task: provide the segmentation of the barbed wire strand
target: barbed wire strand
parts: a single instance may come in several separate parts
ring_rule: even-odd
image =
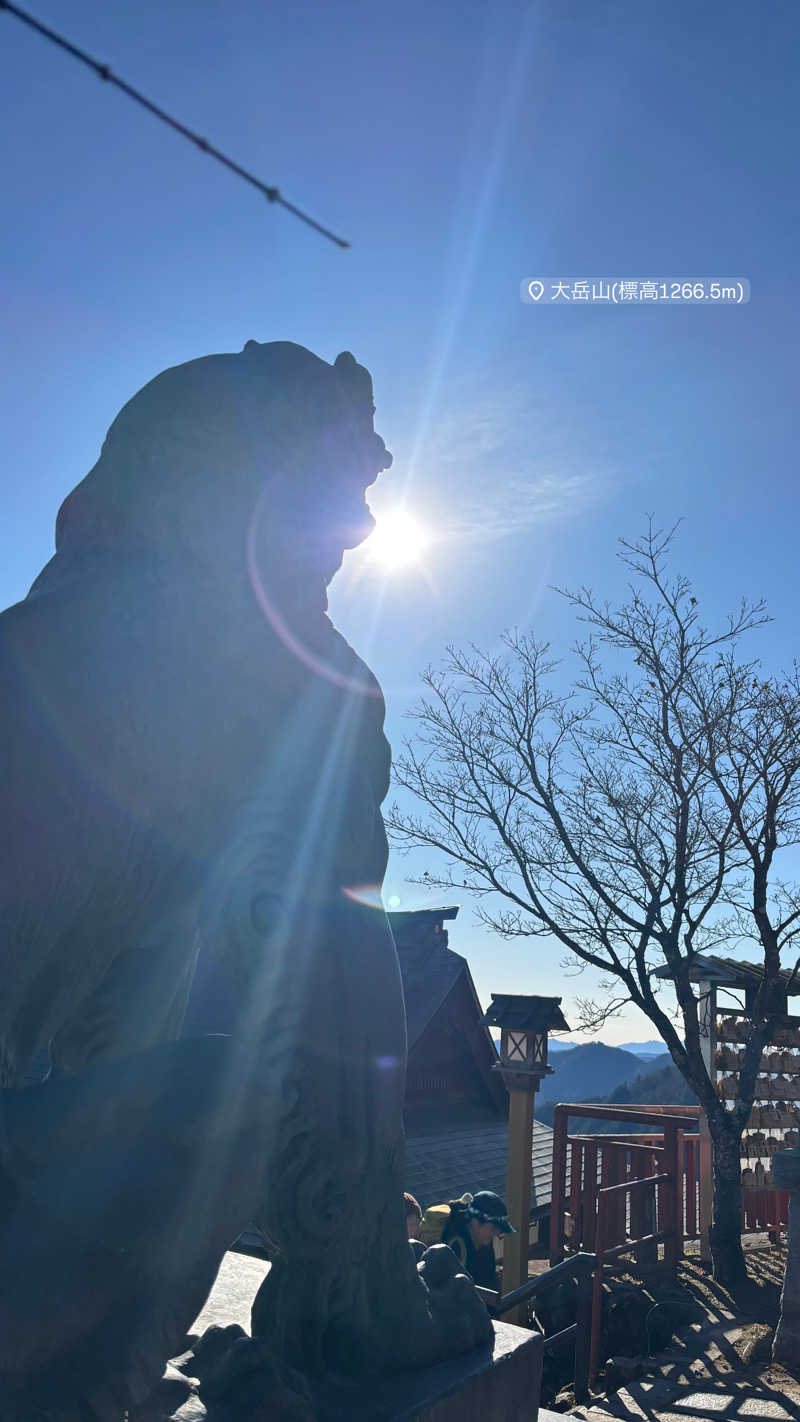
[[[203,152],[216,160],[264,195],[270,203],[277,203],[293,215],[341,248],[349,248],[350,242],[337,235],[285,198],[277,187],[263,183],[260,179],[219,150],[208,141],[165,111],[112,71],[108,65],[100,62],[9,0],[0,0],[0,10],[7,11],[42,36],[90,68],[103,80],[112,84],[164,123],[189,140]]]

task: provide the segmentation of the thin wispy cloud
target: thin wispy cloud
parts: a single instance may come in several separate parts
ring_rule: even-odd
[[[435,434],[425,451],[425,462],[436,490],[436,501],[447,502],[447,540],[482,544],[501,541],[552,520],[581,516],[609,498],[620,480],[602,448],[597,450],[583,433],[580,410],[555,406],[518,385],[490,393],[459,392],[460,397],[436,423]]]
[[[582,514],[609,494],[608,482],[601,485],[593,475],[588,473],[562,473],[506,475],[498,481],[498,487],[486,493],[485,499],[467,504],[456,512],[448,528],[448,539],[477,544],[496,542],[521,533],[548,521]]]

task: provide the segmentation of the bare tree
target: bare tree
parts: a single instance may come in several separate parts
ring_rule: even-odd
[[[797,672],[765,680],[757,662],[739,660],[738,641],[768,620],[763,603],[745,601],[720,629],[706,630],[689,580],[665,572],[675,529],[663,534],[650,525],[642,539],[621,542],[620,555],[632,574],[626,602],[614,608],[585,588],[564,594],[590,631],[576,649],[580,675],[568,691],[560,692],[548,646],[520,633],[508,634],[500,656],[450,649],[444,669],[424,676],[427,692],[413,715],[416,733],[395,765],[395,780],[422,803],[416,814],[393,807],[387,820],[395,844],[440,850],[450,866],[423,879],[431,886],[466,888],[479,897],[479,917],[503,937],[555,938],[566,950],[569,964],[602,970],[606,998],[578,1000],[584,1025],[596,1026],[628,1002],[648,1016],[708,1116],[714,1160],[714,1218],[711,1240],[716,1277],[730,1285],[745,1274],[741,1240],[741,1135],[752,1109],[760,1057],[780,1014],[786,983],[781,978],[781,955],[800,929],[800,893],[776,879],[778,852],[800,841],[800,683]],[[704,1064],[691,966],[698,951],[731,942],[756,944],[764,976],[749,1010],[749,1033],[732,1110],[724,1108]],[[652,973],[667,965],[678,1009],[674,1011]]]

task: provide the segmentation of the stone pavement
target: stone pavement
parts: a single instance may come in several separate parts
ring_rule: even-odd
[[[250,1330],[250,1309],[258,1289],[270,1266],[268,1262],[262,1259],[229,1251],[223,1258],[216,1280],[203,1310],[191,1328],[193,1333],[202,1334],[209,1326],[237,1323],[249,1334]]]
[[[577,1407],[568,1415],[591,1422],[677,1422],[704,1422],[708,1419],[735,1422],[739,1419],[751,1419],[755,1422],[800,1422],[800,1384],[777,1365],[764,1365],[744,1371],[732,1346],[742,1329],[728,1326],[709,1339],[702,1356],[690,1358],[678,1352],[662,1355],[659,1372],[635,1381],[591,1406]],[[540,1417],[550,1419],[548,1414],[540,1411]]]
[[[789,1422],[800,1417],[800,1394],[795,1383],[774,1367],[767,1376],[742,1380],[731,1386],[711,1386],[686,1391],[676,1388],[662,1379],[641,1381],[604,1400],[604,1405],[574,1410],[571,1416],[593,1422],[617,1422],[621,1419],[633,1422],[698,1422],[715,1419],[733,1422],[740,1418],[757,1422]],[[556,1414],[540,1411],[540,1419],[555,1419]],[[787,1390],[787,1384],[795,1388],[792,1396]]]

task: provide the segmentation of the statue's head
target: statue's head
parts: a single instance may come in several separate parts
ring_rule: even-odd
[[[167,554],[188,552],[208,566],[238,557],[248,540],[264,553],[265,564],[277,563],[301,577],[330,582],[346,550],[365,540],[374,525],[366,503],[366,490],[393,460],[374,429],[371,375],[345,351],[331,365],[293,342],[249,343],[241,353],[208,356],[164,371],[135,395],[112,423],[96,466],[65,501],[59,513],[56,536],[58,553],[152,550]]]

